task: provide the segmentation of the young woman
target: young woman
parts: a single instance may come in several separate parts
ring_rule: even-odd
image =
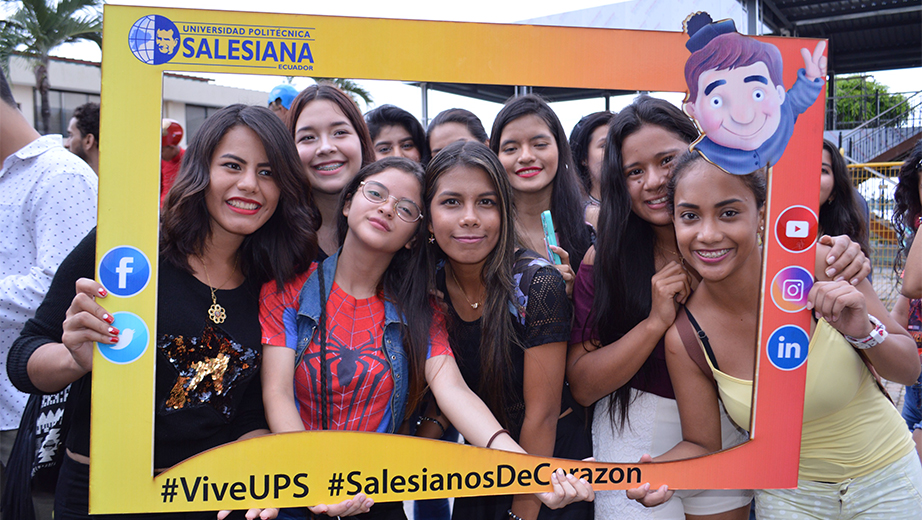
[[[870,256],[868,220],[868,207],[852,184],[844,158],[832,142],[824,140],[823,145],[820,196],[819,229],[822,234],[837,235],[846,235],[859,244],[866,256]]]
[[[824,274],[825,262],[816,262],[819,277],[810,290],[808,306],[816,320],[811,328],[798,487],[792,490],[756,490],[756,516],[762,518],[917,518],[922,504],[922,469],[910,436],[895,408],[881,391],[858,353],[861,349],[882,377],[909,385],[919,376],[920,366],[912,338],[891,319],[867,279],[855,286],[845,281],[833,281]],[[755,360],[762,257],[759,239],[764,223],[765,180],[762,171],[743,176],[726,174],[694,152],[678,160],[669,189],[678,245],[687,263],[703,278],[696,291],[688,298],[686,307],[692,325],[698,330],[698,347],[707,352],[710,373],[705,373],[690,357],[675,326],[666,335],[667,360],[681,414],[683,441],[661,457],[661,461],[703,455],[720,449],[718,399],[722,400],[735,423],[748,429]],[[647,485],[631,492],[660,500],[670,492],[664,487],[651,492]]]
[[[675,318],[675,302],[685,300],[695,280],[685,271],[675,244],[674,228],[666,204],[665,186],[671,174],[672,160],[685,151],[697,135],[694,123],[677,108],[664,100],[641,96],[611,120],[603,168],[600,218],[596,245],[586,256],[574,290],[575,323],[568,360],[567,375],[575,398],[585,406],[596,402],[593,424],[593,453],[598,461],[636,461],[645,453],[661,454],[676,444],[681,436],[674,396],[665,363],[662,337]],[[658,510],[647,510],[618,492],[601,493],[595,509],[603,517],[634,518],[684,518],[686,513],[703,516],[721,514],[726,518],[746,518],[751,494],[734,491],[685,492]],[[726,420],[724,430],[727,445],[734,445],[743,439]]]
[[[410,113],[396,106],[387,104],[376,108],[368,112],[365,117],[373,145],[376,161],[386,157],[403,157],[425,165],[430,157],[428,144],[426,140],[426,133],[419,121]]]
[[[903,246],[898,253],[893,267],[904,274],[904,285],[891,313],[892,318],[912,334],[922,357],[922,289],[912,287],[914,280],[922,280],[922,257],[917,253],[922,252],[922,240],[916,240],[922,223],[922,140],[915,146],[901,168],[897,187],[895,191],[895,206],[893,214],[893,225],[898,235],[899,244]],[[902,415],[912,433],[917,449],[922,459],[922,375],[914,385],[906,387]],[[913,260],[908,260],[909,253],[914,250],[916,255]],[[909,282],[905,281],[908,276]]]
[[[304,169],[311,184],[313,196],[322,218],[318,234],[320,258],[324,258],[337,250],[339,246],[336,229],[336,211],[342,189],[355,177],[360,168],[375,161],[375,155],[367,128],[360,112],[354,101],[333,85],[322,83],[305,88],[293,101],[286,122],[291,135],[294,139]]]
[[[585,208],[586,221],[597,228],[598,218],[598,211],[601,195],[601,173],[608,132],[608,125],[614,115],[610,112],[603,111],[591,114],[582,118],[572,130],[569,143],[573,154],[573,161],[587,197]]]
[[[492,412],[529,453],[577,459],[591,456],[591,443],[582,407],[575,406],[564,384],[565,355],[572,311],[561,274],[535,253],[517,247],[511,189],[503,166],[489,148],[477,142],[456,142],[443,149],[427,167],[425,205],[428,217],[417,240],[429,242],[421,269],[428,269],[430,285],[444,295],[448,319],[449,341],[464,380],[489,406]],[[455,498],[453,518],[503,519],[513,515],[526,519],[545,518],[592,519],[592,504],[580,503],[555,511],[545,508],[532,496]]]
[[[476,115],[466,109],[454,108],[440,112],[429,124],[427,132],[427,140],[433,157],[450,144],[457,141],[474,141],[489,145],[489,139],[481,121]]]
[[[576,280],[574,295],[575,322],[568,358],[567,377],[574,396],[584,407],[596,403],[593,424],[593,452],[596,459],[606,461],[637,461],[644,453],[662,454],[681,440],[678,412],[665,360],[663,337],[675,319],[677,303],[685,300],[698,280],[688,272],[676,246],[673,220],[666,204],[666,185],[672,173],[673,162],[698,135],[694,124],[684,113],[666,101],[642,95],[611,120],[603,167],[601,207],[597,243],[587,254]],[[684,518],[686,513],[696,515],[725,515],[721,518],[746,518],[749,501],[748,492],[718,491],[682,491],[666,505],[650,511],[617,492],[601,492],[595,507],[601,517],[636,518]],[[831,256],[836,262],[832,267],[850,277],[865,275],[870,266],[862,262],[863,272],[848,266],[860,251],[856,245],[845,250],[848,240],[843,238]],[[744,439],[724,416],[723,427],[725,447]]]
[[[264,286],[261,313],[264,346],[263,385],[268,423],[273,432],[319,429],[354,430],[393,433],[418,402],[427,383],[443,412],[471,444],[513,451],[523,451],[493,417],[484,403],[465,385],[449,347],[442,320],[435,318],[426,278],[413,272],[414,238],[421,223],[423,202],[423,173],[419,164],[403,158],[386,158],[363,169],[343,192],[338,225],[342,246],[340,252],[318,264],[280,291],[273,285]],[[592,497],[588,484],[561,475],[554,478],[555,491],[538,497],[552,507]],[[367,512],[372,502],[361,495],[339,504],[311,507],[312,514],[347,516]],[[402,504],[379,504],[368,518],[404,518]],[[297,335],[287,334],[287,330],[299,330]]]
[[[585,253],[591,243],[591,228],[585,224],[581,205],[582,195],[565,132],[557,116],[544,100],[535,95],[526,95],[510,99],[496,117],[491,133],[490,147],[498,156],[510,180],[515,199],[518,238],[523,246],[548,259],[548,248],[546,244],[540,214],[547,209],[551,211],[559,247],[549,247],[560,256],[561,264],[557,266],[567,283],[567,292],[571,295],[574,277]]]
[[[258,366],[261,353],[258,316],[258,296],[262,283],[283,284],[308,266],[303,260],[316,255],[316,215],[297,154],[280,120],[266,108],[232,105],[211,115],[193,137],[176,180],[162,209],[157,320],[156,407],[153,466],[159,471],[200,452],[227,442],[268,432],[262,405]],[[118,343],[120,331],[112,327],[113,317],[96,302],[108,294],[95,280],[95,231],[90,233],[62,263],[46,298],[13,347],[8,361],[11,378],[22,390],[37,393],[56,392],[73,382],[70,398],[77,400],[57,488],[55,519],[88,518],[90,407],[93,342]],[[221,356],[230,358],[223,380],[204,379],[197,387],[185,384],[192,365]],[[161,516],[165,517],[214,518],[214,513]],[[184,345],[200,340],[203,348],[191,352]],[[226,319],[208,312],[216,305],[220,306]],[[215,387],[223,388],[223,399],[215,398]]]

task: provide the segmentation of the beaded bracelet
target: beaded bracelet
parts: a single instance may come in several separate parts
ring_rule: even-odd
[[[513,512],[510,508],[507,512],[508,517],[512,519],[513,520],[524,520]]]
[[[426,416],[419,416],[416,422],[417,429],[420,427],[422,422],[426,421],[434,423],[440,427],[441,433],[442,437],[445,433],[445,427],[436,419]]]

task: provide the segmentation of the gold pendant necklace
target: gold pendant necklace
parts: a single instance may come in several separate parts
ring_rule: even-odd
[[[476,310],[481,306],[482,302],[480,301],[472,303],[470,299],[466,294],[463,288],[455,275],[454,270],[449,267],[446,268],[451,270],[450,271],[453,278],[460,291],[472,309]]]
[[[216,288],[211,285],[210,280],[204,260],[200,258],[210,291],[213,304],[209,307],[208,314],[210,319],[216,324],[222,324],[226,319],[227,315],[226,311],[216,300]],[[232,278],[236,271],[236,260],[230,276],[228,278],[221,286],[225,285]]]

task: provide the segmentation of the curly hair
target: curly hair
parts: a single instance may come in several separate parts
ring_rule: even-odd
[[[894,269],[898,272],[902,270],[906,255],[917,232],[919,219],[922,218],[922,200],[920,200],[920,184],[922,176],[922,139],[915,144],[900,170],[898,184],[894,192],[895,204],[892,216],[892,223],[898,237],[899,248],[894,261]]]

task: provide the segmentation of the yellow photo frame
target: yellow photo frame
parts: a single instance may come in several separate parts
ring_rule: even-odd
[[[149,262],[148,281],[105,303],[110,313],[130,313],[148,328],[147,344],[135,354],[113,361],[97,348],[94,354],[90,486],[91,514],[207,510],[336,503],[361,490],[379,501],[474,495],[532,493],[549,489],[549,471],[558,466],[590,479],[597,489],[623,489],[647,482],[678,488],[775,488],[796,486],[803,405],[806,347],[800,364],[778,367],[768,359],[768,348],[760,348],[750,442],[698,459],[657,464],[566,461],[392,435],[345,432],[308,432],[273,435],[233,443],[199,454],[155,476],[153,466],[154,386],[156,319],[157,300],[159,184],[158,160],[163,71],[255,74],[685,92],[682,72],[687,56],[684,33],[211,11],[106,5],[103,43],[101,124],[108,137],[101,149],[97,259],[122,247],[137,251],[131,265]],[[767,219],[760,342],[764,347],[782,326],[809,330],[808,311],[793,312],[774,306],[769,285],[785,267],[813,268],[812,245],[797,251],[782,247],[774,237],[779,215],[796,206],[816,215],[820,175],[805,183],[797,177],[803,170],[819,171],[823,120],[822,96],[799,120],[786,153],[771,175]],[[764,38],[777,46],[788,63],[797,63],[800,47],[814,48],[813,39]],[[792,83],[795,72],[787,70],[784,79]]]

